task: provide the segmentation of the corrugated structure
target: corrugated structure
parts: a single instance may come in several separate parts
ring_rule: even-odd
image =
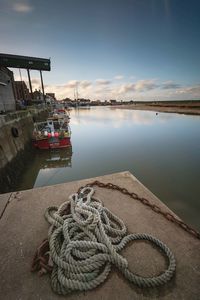
[[[16,68],[29,69],[39,70],[44,71],[50,71],[51,69],[50,59],[41,58],[25,56],[15,55],[10,54],[6,54],[0,53],[0,66]]]

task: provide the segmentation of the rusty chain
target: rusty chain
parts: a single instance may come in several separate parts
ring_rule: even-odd
[[[135,200],[139,201],[150,208],[155,212],[162,215],[169,221],[173,223],[174,223],[180,227],[185,231],[194,236],[195,238],[200,239],[200,233],[196,230],[191,227],[179,219],[173,216],[170,212],[166,212],[164,211],[158,206],[154,204],[153,204],[147,199],[143,197],[141,197],[137,194],[133,192],[129,192],[126,188],[123,188],[117,185],[110,183],[103,183],[99,181],[93,181],[93,182],[86,184],[85,187],[89,187],[97,186],[101,188],[111,189],[112,190],[116,190],[120,192],[125,195],[127,195],[134,199]],[[78,191],[79,192],[83,187],[80,187]]]

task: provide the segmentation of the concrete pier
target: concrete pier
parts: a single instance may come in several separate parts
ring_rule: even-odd
[[[148,233],[160,239],[170,248],[175,255],[177,264],[176,274],[169,283],[158,288],[148,289],[141,289],[128,282],[114,267],[106,281],[97,288],[88,292],[72,294],[66,297],[56,295],[52,292],[48,274],[40,277],[35,273],[30,273],[30,266],[36,248],[47,235],[48,226],[43,215],[46,208],[53,205],[58,205],[67,200],[69,195],[77,191],[79,187],[96,179],[105,183],[110,182],[126,188],[130,191],[137,193],[141,197],[145,197],[166,211],[171,212],[160,200],[147,189],[129,172],[124,172],[95,178],[24,191],[0,195],[0,253],[1,257],[0,264],[0,299],[18,300],[69,299],[118,299],[190,299],[195,300],[200,299],[200,241],[195,238],[144,205],[117,191],[95,188],[96,194],[113,213],[123,219],[128,228],[129,233]],[[132,272],[144,276],[150,276],[157,275],[165,269],[165,261],[159,251],[146,242],[136,242],[128,245],[122,252],[127,259]]]

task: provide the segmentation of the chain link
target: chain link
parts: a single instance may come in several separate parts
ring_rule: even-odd
[[[93,182],[86,184],[85,187],[89,187],[97,186],[101,188],[104,188],[112,190],[117,190],[123,194],[129,196],[135,200],[139,201],[143,204],[149,207],[155,212],[162,215],[169,221],[176,224],[180,227],[185,231],[194,236],[195,238],[200,239],[200,233],[196,230],[191,227],[182,221],[175,217],[170,212],[166,212],[162,210],[159,206],[156,205],[151,203],[148,199],[141,197],[137,194],[133,192],[129,192],[126,188],[123,188],[117,185],[110,183],[103,183],[99,181],[93,181]],[[82,187],[77,191],[79,192],[83,187]]]

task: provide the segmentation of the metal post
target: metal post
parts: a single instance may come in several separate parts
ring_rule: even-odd
[[[22,78],[21,69],[19,68],[20,77],[21,81],[22,95],[23,100],[25,100],[25,95],[23,82]]]
[[[46,105],[46,101],[44,91],[43,79],[42,75],[42,71],[40,70],[41,83],[43,95],[43,98]]]
[[[28,76],[29,82],[29,86],[31,94],[31,100],[33,100],[33,94],[31,82],[30,73],[29,69],[27,69]]]

